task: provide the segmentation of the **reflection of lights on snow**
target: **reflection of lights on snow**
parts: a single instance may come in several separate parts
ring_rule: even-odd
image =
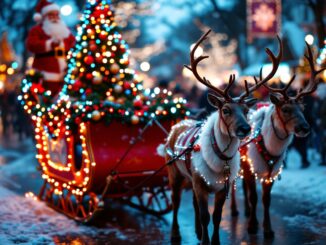
[[[60,13],[64,16],[69,16],[72,12],[72,7],[70,5],[66,4],[67,5],[62,6],[60,11],[62,12]]]
[[[314,39],[313,35],[309,34],[308,33],[305,37],[305,41],[310,45],[312,45],[314,43]]]
[[[150,64],[147,62],[142,62],[140,65],[140,69],[145,72],[149,71],[150,69]]]
[[[199,45],[195,52],[195,57],[198,57],[202,55],[203,54],[203,50]],[[195,44],[195,43],[190,46],[190,50],[192,50],[194,48]]]

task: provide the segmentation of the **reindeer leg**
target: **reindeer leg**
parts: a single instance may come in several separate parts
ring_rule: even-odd
[[[246,183],[245,179],[242,180],[242,186],[244,195],[244,199],[245,215],[247,217],[249,217],[250,213],[250,210],[249,203],[247,190]]]
[[[274,236],[274,231],[273,231],[271,226],[270,215],[269,211],[271,200],[271,191],[273,183],[265,183],[265,181],[262,185],[263,192],[262,201],[263,199],[264,211],[264,219],[263,223],[264,231],[264,237],[267,238],[273,238]]]
[[[212,238],[212,244],[220,244],[219,233],[219,228],[222,215],[222,211],[223,207],[226,197],[226,193],[223,189],[223,191],[217,192],[215,195],[215,203],[213,216],[214,230]]]
[[[250,208],[250,213],[248,225],[248,233],[251,234],[256,234],[258,230],[258,222],[256,214],[257,200],[257,195],[255,178],[254,176],[250,174],[246,179],[246,185],[248,193]]]
[[[171,196],[173,208],[173,219],[171,235],[171,242],[175,242],[177,243],[181,241],[181,237],[179,229],[178,218],[178,212],[180,204],[181,199],[182,187],[182,183],[184,179],[184,177],[178,173],[176,169],[170,166],[169,171],[169,180],[171,188],[172,194]]]
[[[197,237],[198,240],[201,240],[202,234],[202,229],[200,221],[200,216],[199,211],[198,202],[196,198],[196,196],[193,190],[193,204],[195,212],[195,230]]]
[[[208,192],[205,190],[204,185],[202,181],[199,176],[195,175],[193,177],[193,184],[194,194],[196,195],[196,199],[198,204],[200,219],[201,226],[202,230],[201,244],[209,244],[210,242],[208,234],[208,226],[210,219],[210,215],[208,211]]]
[[[232,184],[231,195],[231,215],[234,217],[238,216],[239,213],[237,208],[236,195],[236,185],[234,180]]]

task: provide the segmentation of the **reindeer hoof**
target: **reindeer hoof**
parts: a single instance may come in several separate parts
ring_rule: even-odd
[[[268,230],[264,231],[264,238],[269,239],[273,239],[274,237],[274,231],[272,230]]]
[[[231,214],[233,218],[234,217],[237,217],[239,214],[238,210],[232,210]]]

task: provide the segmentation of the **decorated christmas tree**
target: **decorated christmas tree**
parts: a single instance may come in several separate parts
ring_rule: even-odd
[[[172,99],[172,93],[166,90],[161,91],[158,87],[152,90],[143,88],[142,82],[135,72],[129,68],[129,53],[128,46],[122,38],[114,18],[114,14],[108,2],[104,0],[88,0],[83,14],[76,38],[77,42],[75,46],[68,54],[68,72],[65,78],[65,84],[56,102],[50,105],[47,98],[51,95],[40,86],[33,78],[34,72],[23,83],[23,105],[28,112],[37,117],[41,117],[44,124],[49,126],[49,131],[54,132],[58,126],[66,125],[66,130],[84,121],[102,121],[109,122],[116,118],[123,123],[129,123],[133,124],[144,123],[153,118],[160,119],[176,119],[185,117],[188,112],[184,105],[186,101],[182,98]],[[38,96],[43,99],[34,99]]]

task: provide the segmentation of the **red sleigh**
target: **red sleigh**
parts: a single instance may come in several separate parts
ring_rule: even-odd
[[[161,215],[169,212],[172,208],[168,191],[168,182],[164,159],[156,154],[156,147],[162,143],[171,126],[171,121],[165,121],[162,125],[154,118],[145,125],[126,125],[114,120],[109,126],[102,123],[81,123],[73,136],[65,136],[64,129],[57,139],[51,139],[47,133],[46,128],[39,121],[36,126],[37,156],[42,168],[44,183],[39,194],[39,198],[55,209],[81,222],[89,222],[104,206],[104,201],[113,198],[131,206],[154,215]]]

